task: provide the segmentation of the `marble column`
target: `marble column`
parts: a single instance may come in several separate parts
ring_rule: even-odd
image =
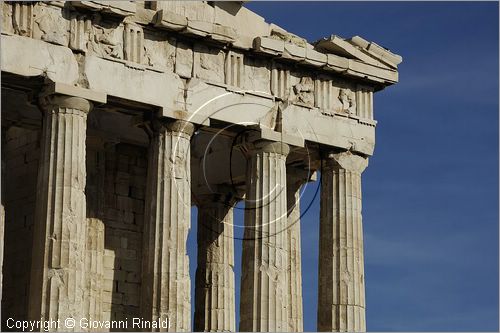
[[[196,273],[195,305],[194,326],[194,331],[235,331],[235,291],[234,266],[233,209],[235,201],[232,197],[228,198],[224,195],[209,195],[197,196],[198,206],[198,254],[197,258],[198,262]]]
[[[154,120],[153,125],[153,135],[150,143],[144,229],[141,305],[141,311],[145,320],[168,320],[170,325],[168,331],[191,331],[191,315],[189,261],[187,254],[186,244],[190,223],[191,199],[190,170],[190,138],[195,128],[191,123],[180,121]]]
[[[31,320],[59,320],[63,323],[66,318],[75,318],[76,324],[73,329],[62,326],[60,330],[81,331],[78,323],[84,312],[85,267],[86,215],[86,198],[85,194],[86,174],[86,149],[85,144],[87,121],[87,115],[93,104],[83,98],[58,95],[51,95],[42,99],[43,121],[40,162],[38,176],[36,210],[29,306],[29,316]]]
[[[310,175],[306,170],[293,167],[287,167],[287,224],[288,242],[287,240],[288,262],[287,278],[288,284],[288,313],[289,327],[288,331],[293,332],[303,332],[303,309],[302,286],[301,254],[300,207],[300,190],[302,185],[308,181]]]
[[[368,164],[368,159],[348,152],[327,155],[322,166],[321,183],[320,216],[319,259],[318,325],[318,331],[361,332],[366,330],[365,317],[365,295],[364,272],[362,220],[361,209],[361,174]]]
[[[257,140],[250,148],[250,156],[248,160],[247,171],[245,210],[245,228],[243,245],[240,314],[240,331],[285,331],[289,330],[288,321],[288,289],[287,276],[288,262],[287,243],[286,164],[286,158],[289,152],[289,147],[285,143]]]

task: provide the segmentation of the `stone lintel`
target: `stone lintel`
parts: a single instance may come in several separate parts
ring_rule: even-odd
[[[166,128],[170,132],[181,133],[186,134],[190,137],[194,132],[194,125],[190,122],[183,120],[169,118],[159,117],[152,121],[153,128],[157,130],[161,128]]]
[[[125,17],[133,15],[136,13],[136,5],[134,2],[126,1],[72,1],[71,4],[75,7],[88,10],[94,11],[98,11],[106,14],[113,15],[121,17]]]
[[[210,118],[206,116],[187,112],[182,110],[174,110],[164,107],[160,107],[161,111],[160,113],[162,117],[186,121],[194,124],[206,126],[210,126]]]
[[[93,102],[104,104],[107,102],[107,94],[105,93],[96,91],[67,84],[56,82],[50,82],[45,88],[40,97],[56,94],[83,98]]]
[[[298,137],[290,134],[279,132],[266,128],[261,128],[259,134],[260,132],[260,138],[272,141],[280,142],[293,146],[300,147],[304,147],[305,143],[304,142],[304,138]]]

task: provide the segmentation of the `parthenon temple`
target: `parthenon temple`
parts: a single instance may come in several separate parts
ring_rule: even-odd
[[[16,321],[41,321],[74,319],[75,325],[52,328],[63,331],[95,331],[83,325],[83,318],[101,322],[142,320],[152,322],[168,321],[168,327],[142,330],[197,331],[303,331],[303,320],[301,248],[319,246],[317,330],[322,331],[366,331],[361,177],[375,146],[374,93],[398,82],[399,55],[359,36],[344,38],[332,34],[312,42],[289,32],[249,10],[243,1],[119,1],[27,2],[2,2],[1,43],[1,195],[2,330],[20,330],[9,326]],[[301,244],[301,191],[308,182],[319,182],[319,244]],[[234,207],[244,202],[244,231],[241,262],[235,262]],[[197,224],[197,262],[189,262],[186,243],[192,222]],[[191,221],[191,208],[197,206],[197,221]],[[190,279],[189,265],[196,267],[196,276]],[[235,281],[235,267],[241,270],[241,281]],[[240,304],[236,305],[236,288],[239,284]]]

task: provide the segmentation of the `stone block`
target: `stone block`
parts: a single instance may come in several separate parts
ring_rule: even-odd
[[[338,71],[344,71],[348,68],[349,64],[349,60],[346,58],[338,56],[332,54],[328,54],[327,57],[327,69],[330,69]]]
[[[217,41],[224,43],[233,43],[238,37],[236,30],[233,28],[221,25],[215,24],[213,26],[213,30],[211,36],[211,38]]]
[[[285,43],[284,46],[284,51],[282,55],[282,58],[287,59],[298,61],[304,60],[306,57],[306,48],[290,43]]]
[[[122,248],[118,250],[119,252],[119,257],[121,258],[135,260],[133,259],[137,259],[137,251],[133,249],[126,249]]]
[[[132,283],[139,283],[141,280],[141,275],[139,273],[131,272],[129,273],[127,273],[126,281]]]
[[[125,223],[130,224],[134,223],[134,213],[130,211],[126,211],[122,213],[121,221],[123,221]]]
[[[69,21],[64,18],[62,14],[62,9],[57,7],[42,5],[35,5],[33,11],[34,11],[33,38],[38,39],[51,43],[64,46],[69,46]]]
[[[37,76],[45,76],[49,79],[55,82],[66,83],[72,85],[77,82],[79,77],[78,64],[72,52],[69,48],[44,42],[44,41],[18,36],[1,35],[2,46],[0,50],[1,58],[1,67],[2,71],[28,77]]]
[[[111,297],[112,303],[117,304],[123,304],[123,294],[121,293],[113,292]]]
[[[126,293],[123,298],[123,303],[124,305],[139,306],[140,304],[140,299],[138,295],[138,294]]]
[[[111,311],[106,311],[104,310],[101,315],[101,320],[104,321],[111,321],[112,319],[111,315]],[[106,307],[108,304],[111,305],[111,303],[103,302],[103,307]]]
[[[102,302],[102,306],[103,314],[105,317],[106,318],[106,314],[110,315],[110,312],[112,308],[112,303],[110,302]],[[104,319],[104,318],[101,320],[108,320],[110,319]]]
[[[208,81],[218,83],[224,83],[225,57],[225,52],[217,48],[208,47],[208,46],[199,44],[195,44],[194,49],[194,73],[195,77]]]
[[[116,257],[112,256],[105,255],[104,258],[103,263],[105,268],[114,268],[115,264],[115,258]]]
[[[130,191],[130,185],[129,187],[128,183],[116,183],[115,186],[115,193],[117,194],[116,199],[116,201],[118,201],[118,197],[121,196],[128,196]]]
[[[139,293],[139,285],[135,283],[124,282],[120,281],[119,283],[118,281],[118,287],[117,289],[119,293],[123,293],[125,295],[138,295]]]
[[[177,45],[176,54],[175,73],[182,77],[187,78],[191,78],[193,70],[193,50],[191,46],[187,44],[182,42],[178,42]]]
[[[188,24],[187,17],[183,16],[170,11],[168,11],[161,9],[156,13],[153,24],[154,23],[156,27],[171,30],[183,30]]]
[[[137,199],[144,199],[145,197],[145,192],[144,188],[140,187],[131,186],[131,197]]]
[[[132,212],[139,213],[143,213],[144,211],[144,201],[142,200],[129,199],[132,201]]]
[[[145,59],[144,63],[160,70],[173,72],[175,63],[176,45],[176,39],[172,37],[165,37],[164,34],[153,33],[148,30],[144,30],[144,45],[145,51],[144,55]]]
[[[129,68],[121,63],[110,61],[93,56],[85,56],[85,73],[91,89],[103,91],[110,95],[127,99],[134,96],[136,102],[140,102],[149,104],[153,106],[160,106],[164,109],[171,110],[179,110],[184,104],[184,85],[179,76],[173,73],[160,73],[152,71],[140,71]],[[141,87],[141,94],[137,94],[137,87]]]
[[[105,291],[112,292],[114,289],[114,280],[112,279],[108,279],[105,275],[105,279],[103,281],[102,285],[103,291]],[[106,311],[105,308],[104,310]]]
[[[120,195],[118,196],[117,197],[117,209],[128,212],[133,211],[133,199],[132,199],[127,196],[124,196]]]
[[[130,272],[138,272],[140,267],[139,262],[136,260],[126,259],[122,259],[121,262],[120,266],[123,271]]]
[[[254,46],[253,46],[256,51],[264,53],[273,55],[277,55],[282,53],[284,52],[285,42],[281,40],[268,37],[256,37],[254,40]]]
[[[201,38],[207,37],[207,36],[212,34],[213,30],[213,24],[210,22],[194,20],[188,20],[188,24],[186,28],[185,29],[185,33],[198,37],[203,37]]]
[[[120,211],[114,208],[109,208],[109,207],[105,209],[104,213],[104,217],[107,219],[114,221],[116,221],[120,219]]]
[[[306,48],[306,57],[304,61],[306,63],[315,66],[324,66],[327,62],[327,55],[323,53],[313,50],[315,49]]]

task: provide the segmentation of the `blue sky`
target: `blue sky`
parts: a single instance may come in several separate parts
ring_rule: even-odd
[[[272,22],[311,41],[333,34],[345,37],[359,35],[402,55],[404,59],[400,67],[400,83],[375,94],[375,117],[378,121],[375,153],[363,177],[363,205],[367,307],[367,328],[371,331],[498,331],[499,260],[498,197],[498,88],[498,2],[249,2],[246,6]],[[302,221],[304,328],[310,331],[316,328],[319,201],[315,200]],[[189,239],[192,281],[196,267],[196,223],[193,223]],[[241,241],[236,241],[235,263],[238,302],[241,259]],[[311,201],[317,183],[312,183],[301,200],[303,207]],[[237,211],[236,224],[242,224],[242,213]]]

